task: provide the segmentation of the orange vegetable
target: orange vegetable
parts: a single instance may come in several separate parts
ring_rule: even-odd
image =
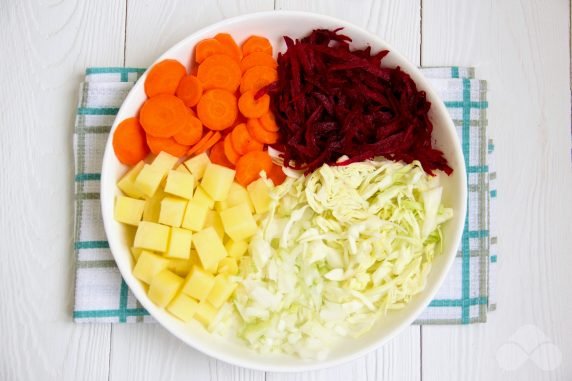
[[[203,125],[212,130],[222,130],[232,126],[236,119],[238,114],[236,97],[231,93],[225,90],[219,89],[213,89],[205,92],[199,101],[197,108],[197,114]]]
[[[176,92],[176,96],[183,100],[184,104],[188,107],[192,107],[196,105],[202,95],[203,91],[203,87],[201,83],[196,76],[192,75],[187,75],[181,79],[177,88]]]
[[[207,131],[201,138],[197,143],[188,150],[187,155],[191,155],[195,154],[197,150],[199,150],[202,146],[206,145],[207,141],[214,135],[214,131]]]
[[[233,149],[240,155],[243,155],[249,152],[256,151],[261,151],[263,148],[263,144],[254,139],[248,132],[246,125],[245,123],[235,126],[232,132],[230,137]]]
[[[232,144],[231,138],[231,134],[228,134],[225,138],[223,144],[225,145],[223,146],[225,155],[229,162],[233,163],[231,164],[236,164],[236,163],[240,157],[240,156],[233,147]]]
[[[266,144],[275,144],[278,140],[278,132],[270,132],[264,129],[258,119],[249,119],[247,123],[247,129],[250,135],[256,140],[261,143]]]
[[[271,68],[276,69],[277,63],[275,59],[270,55],[265,53],[259,52],[254,52],[243,58],[240,63],[240,67],[243,73],[249,69],[256,66],[266,66]]]
[[[224,52],[239,62],[241,61],[242,57],[242,51],[233,38],[230,34],[226,33],[218,33],[214,38],[222,44]]]
[[[237,182],[244,186],[246,186],[260,177],[260,173],[263,169],[267,174],[271,171],[273,164],[271,159],[266,151],[254,151],[246,154],[239,159],[236,164],[236,173],[235,178]]]
[[[248,56],[248,55],[256,52],[260,52],[272,55],[272,46],[269,41],[269,40],[263,37],[257,36],[252,36],[246,40],[242,46],[242,51],[244,56]]]
[[[275,164],[274,165],[273,163],[272,168],[268,174],[268,178],[272,180],[275,186],[277,186],[281,184],[285,181],[286,177],[286,175],[283,171],[282,167]]]
[[[147,135],[147,142],[153,154],[159,154],[159,152],[163,151],[172,155],[178,157],[184,156],[189,148],[189,146],[180,144],[171,137],[163,138],[159,137],[155,137],[151,135]]]
[[[277,70],[267,66],[254,66],[246,71],[243,75],[240,81],[240,92],[243,93],[251,90],[255,92],[273,82],[277,81]]]
[[[278,132],[279,128],[277,124],[276,123],[274,115],[271,111],[269,111],[260,117],[259,120],[261,124],[264,129],[270,132]]]
[[[222,138],[222,134],[218,131],[213,133],[213,134],[209,139],[205,141],[204,145],[200,146],[195,152],[195,154],[199,154],[204,152],[211,148],[213,146]]]
[[[242,115],[248,118],[256,118],[260,117],[269,111],[270,101],[270,97],[267,93],[263,95],[257,99],[255,99],[255,92],[251,90],[243,93],[240,97],[238,101],[238,107]]]
[[[224,54],[225,50],[221,42],[213,38],[208,38],[210,39],[205,39],[196,44],[195,51],[195,60],[197,63],[201,63],[208,57],[215,54]]]
[[[203,126],[201,121],[193,115],[189,115],[187,125],[183,129],[172,137],[179,143],[185,145],[190,146],[197,143],[201,139],[203,132]]]
[[[137,118],[133,117],[123,120],[117,127],[113,136],[112,143],[116,156],[121,163],[128,165],[134,165],[145,158],[149,152],[149,148],[146,142],[145,132],[142,128]]]
[[[226,54],[216,54],[208,57],[199,65],[197,75],[205,90],[214,88],[227,90],[231,92],[235,92],[240,84],[241,80],[241,72],[240,67],[236,61]]]
[[[221,140],[214,144],[209,153],[209,158],[212,163],[224,166],[233,169],[235,165],[228,160],[225,154],[224,147],[224,142]]]
[[[180,81],[186,74],[186,69],[179,61],[171,59],[166,59],[155,64],[150,70],[145,80],[144,86],[145,92],[149,98],[157,95],[166,94],[173,95],[177,89]]]
[[[189,109],[185,105],[182,100],[173,95],[158,95],[145,101],[140,111],[139,119],[142,126],[146,133],[156,137],[169,137],[174,135],[183,129],[187,125],[189,113]]]

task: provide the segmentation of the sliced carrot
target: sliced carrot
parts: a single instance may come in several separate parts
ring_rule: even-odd
[[[189,113],[189,109],[185,105],[182,100],[173,95],[158,95],[145,101],[140,111],[139,120],[146,133],[158,137],[169,137],[174,135],[183,129],[187,125]]]
[[[269,41],[269,40],[263,37],[257,36],[252,36],[246,40],[242,46],[242,51],[244,56],[257,52],[260,52],[272,55],[272,46]]]
[[[225,154],[224,147],[224,142],[221,140],[215,144],[211,147],[209,154],[209,158],[212,163],[224,166],[232,169],[234,168],[234,164],[230,162],[227,158]]]
[[[199,141],[188,150],[187,155],[191,155],[195,154],[198,150],[202,148],[214,134],[214,132],[212,131],[207,131],[202,137]]]
[[[268,178],[272,180],[275,186],[277,186],[281,184],[285,181],[286,177],[286,175],[283,171],[282,167],[278,165],[274,164],[273,163],[272,168],[268,174]]]
[[[189,148],[189,146],[180,144],[172,137],[163,138],[159,137],[155,137],[151,135],[147,135],[147,143],[150,148],[152,153],[156,155],[162,151],[170,154],[177,157],[180,157],[185,155]]]
[[[203,125],[210,129],[219,131],[232,126],[237,118],[238,110],[236,97],[230,91],[219,89],[213,89],[205,92],[199,101],[197,108],[197,114]]]
[[[128,165],[134,165],[145,158],[149,152],[149,147],[147,146],[145,132],[142,128],[137,118],[133,117],[123,120],[117,127],[113,135],[112,143],[116,156],[121,163]]]
[[[255,66],[266,66],[271,68],[276,69],[277,65],[277,61],[270,55],[266,53],[260,52],[255,52],[246,56],[242,59],[240,63],[240,67],[243,73],[249,69]]]
[[[177,88],[176,92],[176,96],[183,100],[184,104],[188,107],[192,107],[196,105],[201,97],[203,92],[203,88],[202,84],[196,76],[192,75],[187,75],[181,79]]]
[[[263,148],[263,144],[258,141],[251,136],[248,132],[246,124],[238,124],[233,130],[231,134],[231,142],[234,149],[239,155],[243,155],[249,152],[256,151],[261,151]]]
[[[177,87],[182,78],[186,75],[186,69],[179,61],[171,59],[166,59],[155,64],[150,70],[145,80],[144,86],[145,92],[149,98],[157,95],[166,94],[173,95],[177,89]]]
[[[279,128],[277,124],[276,123],[274,114],[270,111],[260,117],[259,120],[261,124],[264,129],[270,132],[278,132]]]
[[[217,131],[218,132],[214,132],[212,136],[206,141],[204,145],[199,148],[195,153],[195,154],[199,154],[204,152],[211,148],[213,146],[222,138],[222,134],[221,133]]]
[[[210,39],[205,39],[196,44],[195,51],[195,60],[197,63],[201,63],[208,57],[215,54],[224,54],[225,50],[221,42],[213,38],[208,38]]]
[[[197,118],[195,116],[189,115],[187,125],[183,129],[172,137],[179,143],[185,145],[190,146],[197,143],[201,139],[203,132],[203,126],[201,121]]]
[[[216,54],[208,57],[199,65],[197,75],[205,90],[210,89],[223,89],[231,92],[235,92],[239,86],[241,81],[241,72],[240,67],[236,61],[226,54]]]
[[[242,115],[248,118],[258,118],[262,116],[269,111],[270,101],[270,97],[267,93],[263,95],[257,99],[255,99],[255,92],[251,90],[243,93],[240,97],[238,101],[238,107]]]
[[[254,66],[246,71],[243,75],[240,84],[240,92],[243,93],[247,91],[257,91],[262,88],[276,81],[278,77],[277,74],[277,70],[266,66]]]
[[[242,57],[242,51],[233,38],[230,34],[226,33],[219,33],[213,38],[221,43],[224,49],[225,53],[233,58],[239,62],[241,61]]]
[[[278,132],[270,132],[265,130],[258,119],[253,118],[248,120],[247,125],[247,129],[249,133],[254,139],[263,144],[275,144],[278,140]]]
[[[232,144],[231,138],[231,134],[228,134],[224,139],[224,147],[223,145],[225,156],[227,157],[228,161],[232,163],[232,164],[236,164],[236,163],[240,157],[240,156],[233,147]]]
[[[270,157],[266,151],[254,151],[246,154],[239,159],[236,164],[236,173],[235,177],[237,182],[244,186],[246,186],[260,177],[260,173],[263,169],[267,174],[271,171],[273,163]]]

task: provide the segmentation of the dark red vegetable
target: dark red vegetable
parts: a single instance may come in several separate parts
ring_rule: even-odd
[[[370,47],[360,50],[350,50],[350,38],[339,33],[340,29],[333,30],[317,29],[305,38],[295,41],[285,36],[287,51],[278,55],[278,81],[257,92],[257,97],[267,92],[271,95],[271,108],[280,127],[279,140],[273,147],[282,151],[286,166],[310,172],[325,163],[334,164],[344,154],[350,159],[338,164],[343,165],[380,156],[393,160],[402,160],[408,163],[418,159],[427,173],[434,174],[433,170],[442,170],[449,175],[452,171],[442,153],[431,146],[432,125],[428,117],[430,106],[424,91],[419,91],[410,76],[399,68],[383,68],[380,61],[390,52],[385,50],[372,54]]]

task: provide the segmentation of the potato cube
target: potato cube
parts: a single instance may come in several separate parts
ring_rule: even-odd
[[[194,299],[190,297],[183,293],[180,293],[167,305],[166,310],[170,313],[184,322],[189,322],[193,317],[198,307],[199,303]]]
[[[192,236],[192,232],[188,230],[176,227],[171,228],[171,233],[169,241],[168,248],[165,254],[165,257],[172,258],[184,259],[188,260],[190,257],[191,246]]]
[[[234,291],[237,285],[236,283],[230,281],[223,275],[217,275],[214,280],[214,284],[206,300],[213,306],[218,309],[227,301]]]
[[[238,267],[236,259],[234,258],[229,257],[225,257],[219,261],[217,271],[218,274],[235,275],[238,273]]]
[[[207,272],[198,266],[193,266],[187,276],[183,285],[182,292],[200,301],[204,300],[210,292],[214,284],[215,279],[213,275]]]
[[[220,165],[209,163],[206,168],[201,182],[201,186],[210,197],[215,201],[221,201],[225,200],[227,196],[234,179],[235,171]]]
[[[206,205],[209,209],[213,209],[215,202],[204,190],[199,184],[196,189],[193,196],[192,200],[198,203]]]
[[[141,221],[138,226],[135,236],[133,247],[146,249],[151,251],[164,252],[167,248],[170,231],[170,227],[156,223],[144,221]]]
[[[192,266],[202,266],[200,259],[196,250],[192,249],[191,250],[190,258],[189,260]]]
[[[168,268],[169,260],[158,255],[151,253],[147,251],[143,251],[139,257],[135,266],[133,270],[133,275],[138,279],[147,284],[150,284],[155,275]]]
[[[168,270],[163,270],[152,279],[148,292],[148,296],[150,300],[160,307],[165,307],[175,296],[183,283],[183,278]]]
[[[190,271],[191,267],[192,267],[192,263],[190,260],[186,259],[169,259],[168,269],[178,275],[184,277],[186,277]]]
[[[198,155],[185,161],[184,164],[190,172],[194,176],[196,180],[200,180],[202,178],[207,165],[211,162],[207,154],[206,153],[202,153]]]
[[[229,257],[237,259],[241,258],[246,252],[248,248],[248,244],[247,242],[242,240],[236,241],[235,241],[231,239],[225,244],[225,248]]]
[[[198,231],[202,229],[204,225],[209,211],[208,207],[204,204],[198,203],[194,200],[190,200],[187,204],[184,214],[182,224],[182,228],[189,229],[194,231]]]
[[[193,235],[193,244],[197,252],[202,265],[203,269],[212,273],[216,271],[219,261],[223,258],[227,256],[226,250],[220,238],[213,227],[208,227]]]
[[[224,201],[216,201],[214,207],[214,209],[218,212],[219,212],[228,208],[229,206],[226,200]]]
[[[233,182],[230,188],[228,196],[226,202],[227,208],[232,207],[238,205],[242,203],[247,203],[250,209],[254,214],[254,207],[251,201],[247,190],[241,185],[235,182]]]
[[[140,189],[144,196],[148,197],[152,197],[155,193],[159,187],[164,176],[163,172],[159,169],[155,168],[148,164],[144,164],[143,168],[141,170],[137,176],[134,185]]]
[[[141,161],[132,168],[121,178],[117,184],[118,188],[126,195],[130,197],[137,198],[143,198],[144,195],[141,189],[138,188],[135,184],[136,177],[137,177],[144,165],[144,161]]]
[[[151,166],[160,171],[164,177],[166,176],[168,171],[172,169],[176,164],[178,162],[178,158],[168,153],[161,151],[155,158],[152,163]]]
[[[143,221],[158,222],[159,220],[161,206],[161,202],[166,195],[162,188],[160,187],[151,198],[149,198],[145,201],[145,205],[143,213]]]
[[[218,212],[211,210],[209,210],[205,221],[204,227],[213,227],[217,233],[221,240],[224,239],[224,234],[225,234],[221,219]]]
[[[175,197],[167,196],[161,202],[160,212],[159,219],[159,223],[175,227],[180,227],[183,220],[183,218],[187,204],[187,201],[183,199]]]
[[[190,174],[190,172],[185,165],[181,163],[181,164],[176,167],[175,170],[175,171],[187,174]]]
[[[137,261],[143,251],[145,251],[144,249],[132,247],[131,246],[130,251],[132,255],[134,260]]]
[[[191,199],[193,195],[194,183],[194,177],[189,173],[182,173],[171,169],[168,173],[166,182],[164,190],[168,193],[187,199]]]
[[[144,211],[145,201],[124,196],[118,196],[116,199],[114,211],[114,217],[116,221],[126,224],[131,225],[137,226],[141,220]]]
[[[218,312],[213,306],[209,303],[205,301],[200,303],[195,313],[194,318],[198,321],[204,325],[204,327],[208,329],[209,325],[215,318]]]
[[[270,187],[266,183],[264,179],[261,178],[249,184],[247,187],[248,194],[257,214],[265,213],[269,210],[271,201],[270,194]]]
[[[250,237],[257,231],[258,227],[247,204],[244,203],[222,211],[220,214],[225,231],[232,239],[236,241],[243,240]]]

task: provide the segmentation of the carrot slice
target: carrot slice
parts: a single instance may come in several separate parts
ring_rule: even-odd
[[[215,54],[224,54],[225,50],[221,42],[213,38],[208,38],[210,39],[205,39],[196,44],[195,51],[195,60],[197,63],[201,63],[208,57]]]
[[[184,104],[188,107],[192,107],[196,105],[201,97],[203,92],[203,88],[202,84],[196,76],[192,75],[187,75],[181,79],[178,86],[176,90],[176,96],[183,100]]]
[[[217,131],[218,132],[214,132],[212,136],[204,143],[205,144],[195,151],[195,154],[199,154],[204,152],[211,148],[213,146],[222,138],[222,134],[221,133]]]
[[[115,154],[120,162],[127,165],[134,165],[145,158],[149,152],[149,147],[147,146],[145,132],[142,128],[137,118],[133,117],[124,120],[119,124],[115,130],[112,141]]]
[[[140,111],[139,120],[146,133],[158,137],[169,137],[174,135],[183,129],[187,125],[189,113],[189,109],[184,104],[182,100],[173,95],[158,95],[145,101]]]
[[[155,64],[150,70],[145,80],[144,86],[145,92],[148,97],[164,94],[168,94],[173,95],[177,89],[180,81],[186,74],[186,69],[179,61],[171,59],[166,59]]]
[[[197,118],[195,116],[189,115],[187,125],[183,129],[172,137],[180,144],[190,146],[197,143],[201,139],[203,132],[203,126],[201,121]]]
[[[287,176],[286,175],[283,171],[282,167],[275,164],[274,165],[273,163],[272,168],[268,174],[268,178],[272,180],[275,186],[282,184],[285,180]]]
[[[240,92],[243,93],[251,90],[255,92],[264,87],[276,81],[278,77],[277,70],[267,66],[254,66],[246,71],[243,75],[240,84]]]
[[[277,124],[276,123],[274,114],[270,111],[260,117],[259,120],[261,124],[264,129],[270,132],[278,132],[279,128]]]
[[[203,125],[210,129],[219,131],[232,126],[238,115],[237,102],[235,95],[228,91],[220,89],[213,89],[205,92],[199,101],[197,108],[197,114]]]
[[[240,84],[241,78],[241,72],[240,67],[236,61],[226,54],[215,54],[207,58],[199,65],[197,75],[205,90],[215,88],[227,90],[231,92],[235,92]]]
[[[247,39],[242,46],[242,51],[244,56],[257,52],[260,52],[272,55],[272,46],[269,41],[269,40],[263,37],[257,36],[254,35]]]
[[[262,116],[269,111],[270,97],[267,93],[255,100],[255,92],[251,90],[243,93],[240,97],[238,101],[238,107],[242,115],[248,118],[258,118]]]
[[[224,139],[224,147],[223,145],[225,156],[227,157],[228,161],[232,163],[232,164],[236,164],[236,163],[240,157],[240,156],[233,147],[232,144],[231,138],[231,134],[228,134]]]
[[[249,119],[247,123],[247,129],[249,133],[254,139],[263,144],[275,144],[278,140],[278,132],[270,132],[265,130],[258,119]]]
[[[227,158],[225,154],[224,146],[224,142],[221,140],[214,144],[209,153],[209,158],[212,163],[224,166],[229,168],[234,169],[234,165]]]
[[[197,150],[198,150],[207,143],[210,138],[214,135],[214,131],[208,131],[208,132],[204,134],[200,140],[193,146],[188,150],[187,155],[191,155],[195,154]]]
[[[213,38],[221,43],[226,54],[230,56],[239,62],[241,61],[242,57],[242,51],[233,38],[230,34],[226,33],[219,33]]]
[[[249,152],[256,151],[261,151],[263,148],[263,144],[253,138],[248,132],[246,124],[238,124],[233,130],[231,134],[231,142],[234,149],[239,155],[243,155]]]
[[[147,143],[150,148],[152,153],[157,155],[159,152],[163,151],[177,157],[180,157],[185,155],[189,148],[189,146],[180,144],[171,137],[163,138],[159,137],[155,137],[151,135],[147,135]]]
[[[243,58],[240,63],[240,67],[243,73],[249,69],[256,66],[266,66],[271,68],[276,69],[277,65],[277,61],[270,55],[266,53],[260,52],[254,52]]]
[[[271,171],[273,163],[270,157],[266,151],[254,151],[246,154],[239,159],[236,164],[236,173],[235,177],[237,182],[242,185],[246,186],[260,177],[260,173],[263,169],[267,174]]]

